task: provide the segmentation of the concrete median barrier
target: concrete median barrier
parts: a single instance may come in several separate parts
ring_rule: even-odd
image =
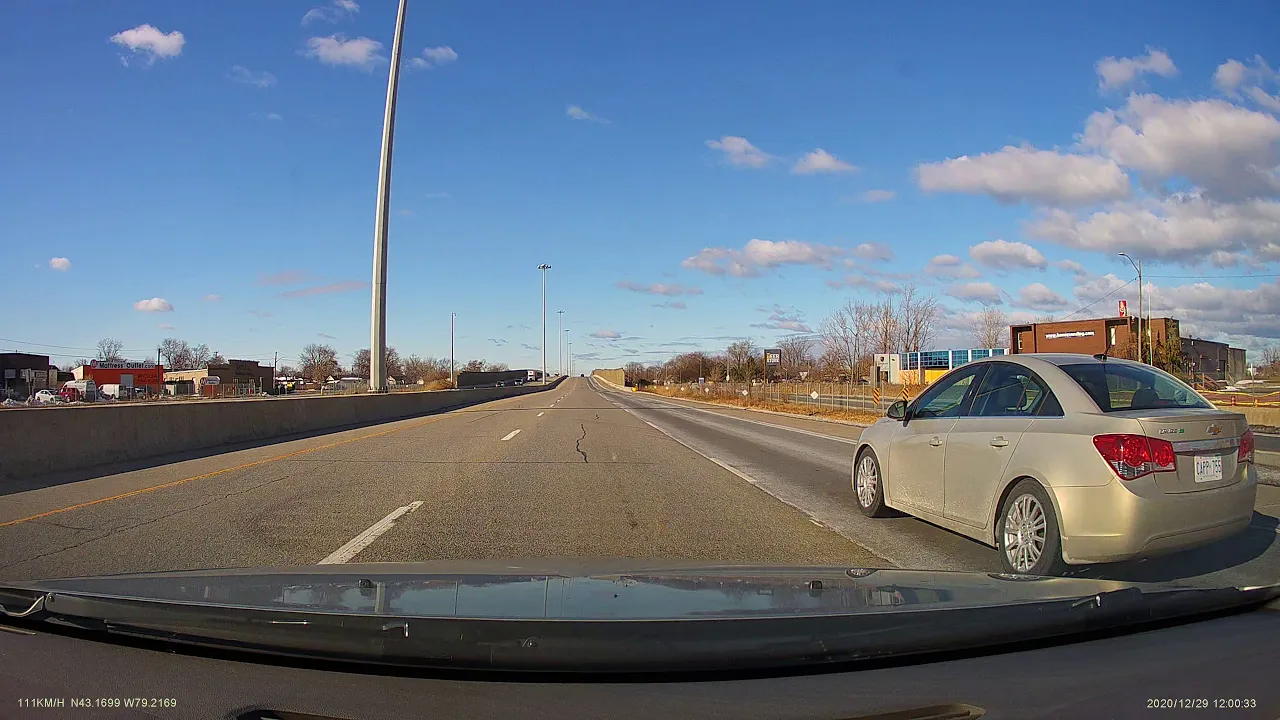
[[[138,460],[164,455],[304,433],[397,420],[532,393],[555,387],[562,379],[547,384],[470,390],[350,395],[306,398],[286,397],[264,400],[232,400],[12,410],[0,412],[0,481]]]

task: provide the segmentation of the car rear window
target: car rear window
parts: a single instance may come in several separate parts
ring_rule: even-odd
[[[1103,412],[1113,412],[1131,410],[1211,408],[1212,407],[1191,388],[1173,376],[1151,367],[1114,363],[1100,362],[1059,366],[1081,387],[1086,391]]]

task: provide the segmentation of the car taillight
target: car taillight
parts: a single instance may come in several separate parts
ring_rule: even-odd
[[[1095,436],[1093,442],[1098,451],[1121,480],[1131,480],[1159,472],[1171,472],[1176,470],[1176,456],[1171,442],[1165,440],[1132,434],[1108,434]]]
[[[1255,439],[1252,430],[1246,430],[1240,439],[1237,455],[1237,463],[1254,462]]]

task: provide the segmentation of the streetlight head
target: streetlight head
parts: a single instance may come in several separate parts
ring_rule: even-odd
[[[538,269],[543,270],[547,270],[551,269],[551,265],[547,264],[543,264],[538,266]]]
[[[1123,256],[1128,257],[1128,254],[1124,252],[1120,252],[1116,254],[1119,256]]]

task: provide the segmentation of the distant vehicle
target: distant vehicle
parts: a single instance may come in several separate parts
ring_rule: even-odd
[[[121,386],[118,384],[112,383],[99,386],[98,392],[100,396],[118,400]]]
[[[65,401],[69,402],[82,401],[87,401],[92,402],[97,400],[98,394],[98,389],[96,384],[92,379],[86,380],[75,380],[67,381],[62,387],[59,393]]]
[[[61,397],[59,393],[50,389],[41,389],[34,394],[34,401],[41,404],[61,402]]]
[[[579,378],[585,378],[585,374],[580,374]]]
[[[1073,354],[1019,354],[975,361],[950,371],[909,404],[895,401],[885,417],[863,431],[853,467],[852,482],[861,512],[874,518],[889,514],[891,507],[996,547],[1006,571],[1037,575],[1058,574],[1067,565],[1114,562],[1192,548],[1245,531],[1253,514],[1257,490],[1253,434],[1243,414],[1219,410],[1174,376],[1138,362]]]

